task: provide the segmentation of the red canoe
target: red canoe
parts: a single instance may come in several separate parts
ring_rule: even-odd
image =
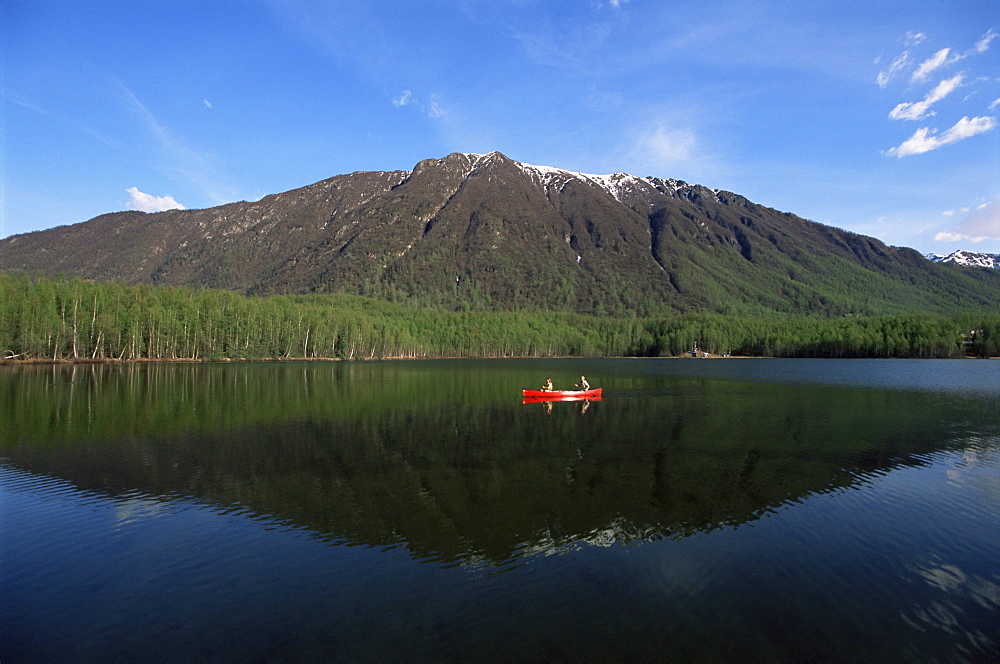
[[[546,390],[524,389],[522,391],[524,397],[544,399],[582,399],[598,397],[602,396],[602,388],[597,388],[586,390]]]
[[[523,397],[521,404],[543,403],[564,402],[562,403],[575,402],[598,402],[602,401],[602,395],[596,395],[598,396],[576,397],[559,396],[551,397]]]

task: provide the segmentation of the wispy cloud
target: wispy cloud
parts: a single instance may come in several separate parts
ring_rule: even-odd
[[[126,191],[130,196],[127,209],[145,212],[160,212],[173,209],[187,209],[175,200],[171,195],[161,196],[156,196],[142,192],[136,187],[130,187]]]
[[[237,199],[235,191],[219,183],[217,175],[211,165],[211,159],[208,155],[193,149],[187,145],[183,139],[174,135],[142,102],[129,88],[119,81],[118,85],[126,105],[140,118],[147,129],[153,136],[163,155],[164,166],[194,187],[202,191],[213,204],[222,204]],[[212,107],[206,100],[207,106]]]
[[[964,52],[955,52],[950,48],[944,48],[938,51],[932,56],[920,64],[911,76],[911,82],[925,81],[933,72],[942,67],[956,63],[972,56],[984,53],[989,49],[992,41],[1000,35],[990,29],[976,42],[972,48]]]
[[[689,160],[694,156],[697,145],[697,139],[693,131],[685,128],[675,129],[659,126],[647,132],[641,136],[641,143],[653,163],[667,167],[674,166]]]
[[[407,89],[402,92],[399,97],[392,100],[393,105],[397,107],[402,107],[407,105],[411,103],[412,99],[412,92]]]
[[[934,239],[940,242],[969,242],[976,243],[988,240],[1000,240],[1000,198],[981,204],[974,209],[957,225],[951,230],[938,233]]]
[[[116,148],[120,148],[122,144],[71,118],[57,114],[43,107],[13,90],[7,88],[3,88],[2,93],[17,105],[53,120],[72,127],[87,134],[99,142],[109,147]]]
[[[189,164],[193,162],[204,162],[205,158],[201,155],[188,147],[179,139],[175,138],[171,133],[138,98],[130,89],[122,85],[121,87],[123,96],[128,106],[135,111],[156,139],[159,146],[172,157],[181,159]]]
[[[447,113],[438,95],[433,95],[426,108],[425,112],[429,117],[441,119],[447,118]]]
[[[937,70],[975,55],[984,53],[989,49],[992,41],[1000,36],[990,28],[970,49],[963,52],[957,52],[951,47],[942,48],[929,57],[921,61],[911,74],[910,79],[911,84],[925,81]],[[885,88],[896,75],[910,67],[914,60],[910,47],[918,46],[927,37],[922,33],[907,32],[903,39],[904,43],[908,48],[899,55],[885,68],[879,71],[875,79],[880,88]],[[882,59],[878,58],[876,64]]]
[[[392,100],[392,104],[398,108],[413,105],[422,113],[428,117],[436,119],[446,119],[448,114],[444,106],[440,95],[436,94],[432,94],[427,102],[423,102],[412,95],[412,90],[406,89],[400,95]]]
[[[901,71],[908,67],[911,60],[910,51],[904,51],[892,61],[888,67],[879,72],[877,76],[877,84],[882,88],[886,88],[890,81]]]
[[[626,127],[621,138],[621,149],[616,158],[621,170],[638,175],[654,175],[700,182],[710,181],[728,170],[727,165],[720,162],[707,146],[698,123],[687,118],[670,116],[669,112],[666,116],[650,117],[635,123],[630,127]]]
[[[898,104],[889,114],[890,119],[905,120],[919,120],[934,114],[930,109],[931,105],[944,98],[961,85],[964,77],[962,73],[940,82],[921,102],[906,102]]]
[[[974,51],[978,53],[983,53],[988,49],[992,40],[1000,36],[999,34],[990,29],[984,35],[974,46]]]
[[[936,53],[931,57],[921,63],[911,76],[911,81],[916,82],[926,80],[930,74],[946,64],[951,50],[950,48],[943,48]]]
[[[995,118],[988,116],[970,118],[966,116],[961,119],[953,126],[938,136],[937,131],[927,127],[920,128],[908,139],[898,146],[891,148],[885,152],[886,155],[900,157],[922,154],[993,129],[997,123]]]
[[[888,67],[879,72],[876,80],[879,87],[885,88],[894,77],[909,66],[912,61],[911,51],[907,48],[890,63]],[[922,33],[909,31],[905,34],[902,41],[906,47],[912,47],[917,46],[926,39],[926,35]],[[876,61],[876,65],[881,59],[881,55]]]

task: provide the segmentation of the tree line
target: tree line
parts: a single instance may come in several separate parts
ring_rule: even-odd
[[[792,357],[906,357],[941,358],[1000,355],[1000,313],[920,314],[855,317],[782,316],[754,317],[701,313],[645,318],[596,317],[564,312],[448,312],[342,294],[243,296],[224,290],[92,282],[76,279],[54,279],[0,273],[0,351],[6,360],[164,360],[365,359],[447,357],[676,356],[698,350],[716,355]]]

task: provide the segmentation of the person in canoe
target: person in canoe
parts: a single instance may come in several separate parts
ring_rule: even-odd
[[[574,386],[579,388],[581,390],[590,390],[590,383],[586,380],[585,376],[580,376],[580,382],[574,385]]]
[[[541,388],[542,391],[552,391],[554,390],[552,380],[551,378],[548,378]]]

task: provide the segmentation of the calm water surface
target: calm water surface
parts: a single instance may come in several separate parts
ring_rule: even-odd
[[[385,660],[996,661],[1000,656],[1000,365],[995,361],[684,360],[441,361],[364,363],[0,368],[0,661]],[[549,378],[566,388],[582,373],[605,390],[603,401],[521,405],[520,390]]]

